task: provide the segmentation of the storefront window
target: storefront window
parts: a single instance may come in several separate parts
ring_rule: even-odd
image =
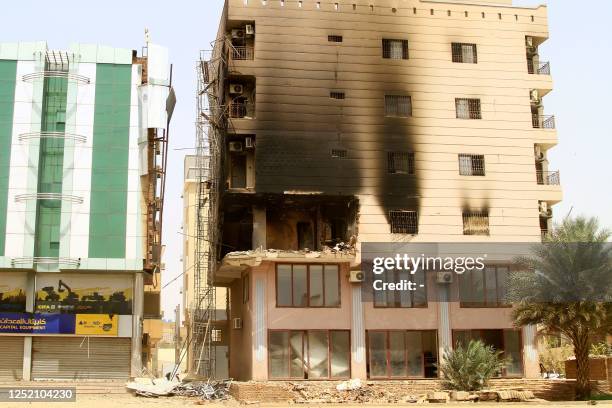
[[[369,378],[408,378],[412,377],[419,378],[435,378],[437,374],[437,343],[435,331],[368,331]]]
[[[340,278],[338,265],[316,264],[312,265],[290,264],[278,264],[276,274],[277,307],[340,307]]]
[[[515,377],[523,375],[522,347],[521,334],[521,330],[507,329],[495,329],[491,330],[453,330],[453,343],[456,344],[460,343],[465,345],[471,340],[479,340],[499,351],[503,351],[502,357],[507,358],[508,362],[506,366],[499,375],[502,376],[513,376]]]
[[[350,348],[349,331],[343,330],[326,331],[322,330],[306,331],[280,331],[274,330],[269,333],[269,356],[270,378],[275,379],[317,379],[350,378]]]

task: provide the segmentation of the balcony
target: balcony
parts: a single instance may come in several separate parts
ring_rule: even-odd
[[[528,73],[530,74],[543,75],[550,75],[551,73],[550,66],[550,62],[542,62],[536,63],[532,60],[528,60]]]
[[[254,60],[254,47],[250,46],[230,46],[230,58],[235,61],[242,60]]]
[[[253,103],[246,100],[233,100],[229,106],[229,112],[230,118],[253,118],[255,110]]]
[[[556,129],[555,119],[554,115],[544,115],[532,114],[532,125],[534,129]]]
[[[560,185],[560,175],[559,171],[540,171],[536,171],[537,181],[537,185]]]

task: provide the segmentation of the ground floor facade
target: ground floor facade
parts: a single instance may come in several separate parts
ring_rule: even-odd
[[[490,281],[501,282],[506,270],[500,266],[488,267],[483,277],[468,276],[448,283],[437,282],[435,274],[424,276],[425,294],[369,299],[361,283],[351,282],[351,262],[338,254],[311,256],[276,253],[272,259],[261,253],[251,260],[244,257],[236,262],[224,262],[218,273],[235,277],[230,286],[229,371],[230,377],[240,380],[336,380],[354,378],[378,380],[439,378],[438,366],[445,352],[457,344],[477,339],[502,351],[509,362],[499,376],[510,378],[538,378],[540,374],[534,327],[514,327],[511,317],[512,308],[495,300],[504,289],[492,287]],[[483,302],[478,301],[480,295],[470,292],[483,284]]]
[[[12,270],[0,273],[0,354],[6,357],[0,358],[0,380],[44,380],[105,379],[122,380],[142,374],[142,369],[150,359],[147,350],[154,349],[153,336],[143,332],[143,273],[131,271],[69,271],[49,272]]]

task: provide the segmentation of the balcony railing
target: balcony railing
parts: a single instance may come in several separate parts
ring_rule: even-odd
[[[556,127],[555,119],[554,115],[544,115],[532,114],[532,122],[533,128],[544,129],[555,129]]]
[[[254,104],[250,102],[246,101],[233,101],[230,103],[229,110],[230,118],[250,118],[254,117]]]
[[[546,171],[540,171],[536,171],[537,179],[537,184],[542,185],[560,185],[560,175],[559,171],[552,171],[554,172]]]
[[[232,60],[254,60],[254,48],[251,46],[230,46],[230,55]]]
[[[550,75],[551,72],[550,67],[550,62],[540,62],[536,64],[535,64],[533,60],[528,60],[528,73],[531,74],[546,75]]]

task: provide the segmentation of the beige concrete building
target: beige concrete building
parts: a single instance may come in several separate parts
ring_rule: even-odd
[[[433,274],[425,279],[425,296],[364,302],[358,274],[363,243],[502,242],[538,242],[548,230],[553,206],[562,199],[558,173],[548,167],[547,152],[558,143],[553,117],[543,107],[552,86],[550,67],[537,50],[548,38],[547,7],[527,8],[513,7],[510,0],[425,1],[421,0],[227,0],[216,47],[227,58],[215,80],[225,84],[216,99],[226,108],[228,125],[224,137],[225,182],[220,209],[223,218],[220,263],[214,284],[230,288],[229,374],[236,379],[423,378],[439,376],[436,368],[444,349],[460,339],[479,338],[505,351],[512,361],[502,374],[509,377],[537,377],[539,373],[534,327],[515,329],[501,297],[508,265],[494,264],[462,286],[463,279],[441,284]],[[476,303],[464,300],[465,293],[476,295]]]
[[[198,181],[198,170],[196,156],[185,156],[184,163],[183,214],[183,225],[182,229],[183,235],[183,286],[182,290],[183,318],[183,326],[186,333],[192,333],[192,327],[194,311],[198,308],[198,298],[195,274],[197,270],[195,266],[197,238],[197,217]],[[216,364],[216,377],[221,378],[228,378],[229,340],[221,335],[228,332],[228,291],[224,288],[216,288],[215,293],[215,314],[214,331],[215,335],[214,348]],[[200,351],[195,345],[196,342],[187,341],[188,351],[185,355],[185,362],[184,366],[188,370],[194,371]],[[206,286],[208,280],[204,276],[201,285]],[[203,245],[207,245],[204,241]]]

